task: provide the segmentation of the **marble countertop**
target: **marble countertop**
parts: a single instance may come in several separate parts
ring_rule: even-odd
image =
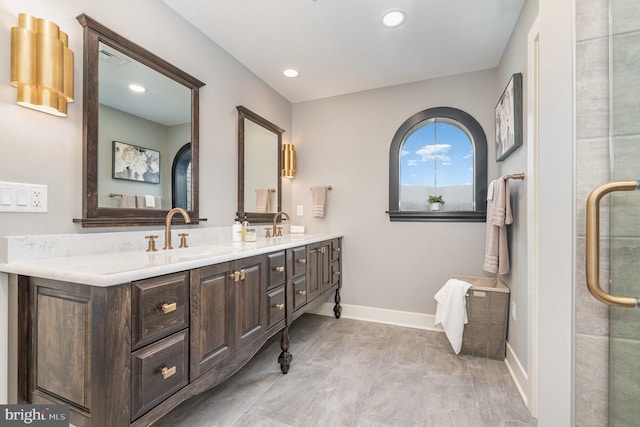
[[[9,238],[5,238],[3,261],[0,265],[0,272],[9,273],[104,287],[195,268],[318,242],[343,236],[337,233],[324,233],[320,234],[286,234],[282,237],[260,239],[256,242],[234,242],[215,239],[209,242],[198,242],[191,247],[180,249],[166,250],[160,249],[156,252],[147,252],[142,248],[107,251],[86,254],[70,253],[49,250],[45,255],[41,253],[32,256],[24,255],[25,250],[17,256],[11,256],[11,245],[6,242]],[[41,240],[37,245],[30,243],[33,248],[32,252],[43,252],[39,247],[47,247],[46,237],[40,236]],[[52,236],[49,242],[62,241],[61,236]],[[14,238],[21,243],[29,237]],[[88,238],[82,237],[85,245]]]

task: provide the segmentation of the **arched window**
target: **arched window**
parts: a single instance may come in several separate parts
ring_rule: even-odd
[[[464,221],[475,222],[486,221],[487,153],[486,137],[480,125],[474,118],[464,111],[449,107],[438,107],[421,111],[413,115],[402,124],[394,136],[390,147],[389,212],[391,221]],[[429,203],[429,197],[439,197],[444,201],[441,211],[433,211],[434,203]]]
[[[191,144],[187,143],[179,150],[174,159],[172,167],[172,198],[173,196],[172,207],[180,207],[187,210],[192,210],[192,198],[191,189],[192,185],[191,180],[191,167],[192,157]]]

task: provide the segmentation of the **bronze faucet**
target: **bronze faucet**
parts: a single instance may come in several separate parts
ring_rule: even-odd
[[[272,235],[275,237],[276,237],[276,233],[277,229],[276,224],[278,218],[282,215],[288,220],[290,219],[288,214],[286,212],[282,211],[281,211],[274,214],[273,221]]]
[[[184,209],[180,208],[172,208],[167,214],[165,224],[165,245],[163,249],[167,250],[168,249],[173,249],[171,245],[171,221],[174,214],[179,213],[184,217],[185,223],[190,223],[191,220],[188,214]]]

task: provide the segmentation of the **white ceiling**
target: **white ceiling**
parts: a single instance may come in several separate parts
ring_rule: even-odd
[[[162,0],[171,8],[214,41],[285,98],[294,103],[365,90],[495,67],[500,60],[525,0]],[[381,27],[382,13],[390,9],[402,9],[408,17],[401,27],[393,29]],[[296,67],[301,74],[295,78],[285,78],[281,73],[285,67]]]

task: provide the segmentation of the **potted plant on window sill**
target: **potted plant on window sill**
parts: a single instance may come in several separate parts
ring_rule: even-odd
[[[430,206],[430,211],[434,211],[435,212],[440,211],[442,207],[445,203],[441,195],[429,195],[428,200],[429,208]]]

